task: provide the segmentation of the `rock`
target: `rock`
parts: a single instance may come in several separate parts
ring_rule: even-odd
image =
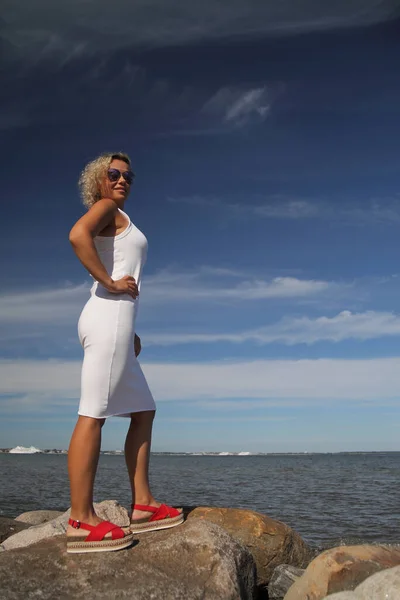
[[[320,600],[333,593],[354,590],[357,586],[374,573],[400,564],[400,546],[366,545],[359,546],[342,546],[325,551],[312,561],[303,575],[295,582],[286,595],[284,600]]]
[[[192,519],[179,527],[139,535],[139,542],[129,549],[116,552],[71,555],[65,552],[65,537],[59,536],[39,543],[34,546],[0,554],[0,587],[2,600],[22,600],[26,598],[39,598],[43,600],[82,600],[189,600],[250,600],[254,599],[255,579],[255,564],[250,552],[219,527],[212,523]]]
[[[44,524],[33,526],[28,526],[28,529],[11,536],[0,545],[0,551],[11,550],[25,547],[36,543],[44,539],[55,536],[65,534],[67,526],[68,518],[65,514]]]
[[[378,572],[366,580],[356,588],[356,592],[360,596],[360,600],[399,600],[400,596],[400,564],[398,566]]]
[[[268,596],[269,600],[282,600],[289,589],[298,578],[304,574],[304,570],[290,565],[282,564],[275,568],[268,585]]]
[[[30,527],[26,530],[11,536],[0,545],[0,550],[10,550],[28,546],[50,537],[66,534],[70,509],[60,516],[40,525]],[[97,513],[102,519],[108,520],[120,526],[124,526],[129,525],[129,516],[127,510],[121,506],[114,500],[109,500],[94,505]]]
[[[198,507],[188,514],[188,519],[201,519],[213,522],[222,527],[231,535],[251,551],[257,567],[257,585],[263,587],[267,586],[274,570],[279,564],[287,564],[302,568],[307,566],[314,555],[312,551],[297,533],[284,523],[274,520],[269,517],[250,510],[227,508],[214,508]]]
[[[360,600],[360,598],[356,592],[346,591],[345,592],[341,592],[330,595],[325,598],[329,598],[329,600]]]
[[[326,599],[331,600],[399,600],[400,596],[400,565],[390,569],[386,569],[375,574],[368,578],[356,588],[354,592],[342,592],[331,595]]]
[[[5,517],[0,517],[0,545],[4,541],[11,536],[29,527],[29,525],[22,523],[17,522],[13,519]]]
[[[128,512],[126,508],[122,506],[115,500],[107,500],[100,503],[94,504],[95,509],[98,516],[103,519],[111,522],[117,525],[122,527],[129,526],[130,520]],[[69,510],[68,515],[69,517]]]
[[[16,517],[15,521],[23,522],[32,525],[39,525],[45,523],[58,517],[64,514],[62,511],[42,510],[35,511],[31,511],[23,513],[17,517]]]

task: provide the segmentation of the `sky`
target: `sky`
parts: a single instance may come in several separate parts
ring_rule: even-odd
[[[181,4],[174,0],[67,2],[4,0],[0,28],[0,146],[2,210],[0,309],[0,447],[67,448],[77,416],[82,355],[76,328],[79,315],[89,296],[90,277],[73,253],[68,240],[69,229],[84,212],[76,182],[85,163],[105,151],[129,152],[137,177],[124,209],[150,242],[136,327],[143,346],[140,361],[157,404],[153,451],[315,452],[400,450],[400,345],[399,278],[400,1],[355,0],[331,3],[326,0],[238,0]],[[103,429],[103,449],[122,449],[127,421],[114,417]]]

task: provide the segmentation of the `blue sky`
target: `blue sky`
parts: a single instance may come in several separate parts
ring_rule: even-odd
[[[142,288],[138,330],[144,348],[140,360],[158,404],[153,446],[156,451],[279,451],[400,450],[399,252],[400,8],[395,1],[316,2],[258,2],[202,3],[198,6],[145,2],[85,3],[75,0],[57,5],[41,0],[32,9],[25,0],[6,2],[2,34],[1,143],[3,228],[0,243],[3,258],[0,303],[0,446],[29,445],[66,448],[76,417],[82,354],[75,326],[88,295],[89,278],[73,254],[68,241],[69,228],[84,212],[75,183],[85,162],[104,151],[124,150],[132,156],[137,179],[125,209],[149,240],[149,254]],[[103,448],[122,448],[126,420],[111,419],[104,431]]]

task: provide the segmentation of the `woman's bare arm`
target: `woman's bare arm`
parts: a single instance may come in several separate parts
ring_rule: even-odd
[[[96,202],[84,216],[82,216],[72,228],[69,235],[69,240],[77,256],[83,265],[96,280],[109,291],[116,293],[128,293],[136,299],[138,293],[136,283],[133,277],[127,276],[115,282],[107,272],[97,252],[93,239],[101,231],[113,220],[118,209],[117,204],[111,199],[105,198]]]

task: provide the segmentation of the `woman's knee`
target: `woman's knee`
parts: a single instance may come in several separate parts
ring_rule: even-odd
[[[153,410],[151,411],[145,411],[134,413],[131,414],[131,423],[136,426],[144,424],[150,424],[153,422],[155,415],[155,411]]]
[[[102,428],[106,420],[105,418],[100,419],[91,417],[83,416],[79,416],[78,422],[82,425],[91,429],[93,429]]]

